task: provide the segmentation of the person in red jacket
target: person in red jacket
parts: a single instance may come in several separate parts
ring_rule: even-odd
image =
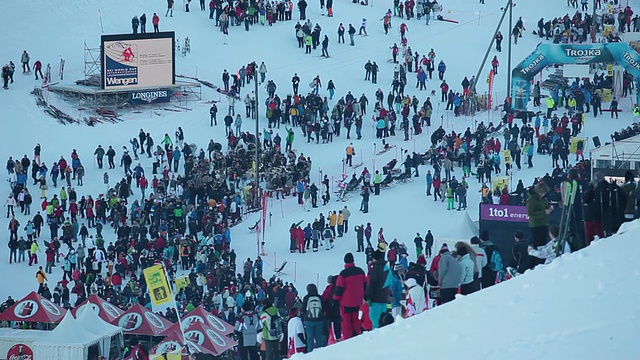
[[[351,338],[354,334],[359,335],[362,331],[360,321],[358,317],[359,310],[364,300],[364,296],[366,284],[366,279],[364,271],[355,265],[354,258],[352,253],[347,253],[344,257],[345,266],[338,276],[336,283],[336,287],[333,299],[340,303],[340,310],[342,317],[341,325],[342,329],[342,341]]]
[[[298,226],[296,230],[296,239],[298,251],[300,253],[306,253],[305,248],[305,234],[303,229],[299,226]]]
[[[145,192],[148,186],[148,181],[144,175],[142,175],[138,180],[138,184],[141,190],[142,195],[142,199],[146,198],[145,197]]]
[[[159,21],[160,21],[159,17],[155,12],[152,18],[152,22],[155,34],[159,32]]]
[[[41,71],[42,65],[42,63],[38,60],[34,63],[34,67],[35,79],[38,80],[38,74],[40,74],[40,78],[44,78]]]

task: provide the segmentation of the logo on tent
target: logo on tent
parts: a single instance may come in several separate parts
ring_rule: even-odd
[[[181,348],[181,344],[176,341],[167,341],[158,345],[157,349],[155,351],[156,355],[157,354],[169,353],[177,350]]]
[[[146,314],[145,312],[145,317],[151,324],[153,326],[160,329],[165,328],[165,325],[163,321],[155,314],[151,312],[147,312]]]
[[[187,341],[193,342],[199,345],[203,344],[205,339],[204,335],[201,331],[197,330],[191,330],[184,333],[185,337]]]
[[[182,326],[183,330],[188,328],[192,325],[197,322],[203,323],[204,325],[204,319],[200,316],[196,315],[192,315],[187,317],[183,320]]]
[[[207,335],[212,342],[224,348],[227,344],[226,340],[217,333],[214,331],[210,329],[207,330]]]
[[[106,313],[110,315],[111,317],[116,318],[121,314],[121,311],[111,304],[106,302],[103,302],[101,305],[102,309],[104,309]],[[96,312],[99,314],[99,311]]]
[[[141,326],[143,321],[142,315],[134,312],[120,318],[118,322],[118,326],[122,327],[126,331],[131,331],[135,330]]]
[[[28,346],[24,344],[15,344],[7,351],[6,359],[11,360],[33,360],[33,353],[32,349]]]
[[[222,322],[222,321],[215,316],[213,315],[207,315],[207,319],[210,325],[211,326],[219,331],[224,332],[226,329],[225,325]]]
[[[60,315],[61,313],[57,306],[50,301],[46,299],[41,299],[40,302],[44,309],[50,313],[56,316]]]
[[[34,315],[39,309],[39,305],[36,301],[30,300],[24,300],[17,305],[14,309],[14,315],[21,319],[25,319],[30,317]]]

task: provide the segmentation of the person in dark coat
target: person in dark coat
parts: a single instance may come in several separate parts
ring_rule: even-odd
[[[365,274],[363,270],[355,265],[354,258],[352,253],[347,253],[344,257],[345,266],[338,276],[336,283],[336,290],[333,299],[339,302],[342,319],[342,341],[352,337],[354,333],[358,335],[362,332],[359,318],[358,318],[360,306],[363,304],[366,284]]]
[[[333,331],[334,338],[338,340],[341,336],[341,319],[339,303],[333,300],[336,288],[337,276],[331,275],[327,279],[328,284],[322,293],[325,324],[325,328],[329,331]]]
[[[373,329],[378,328],[380,318],[385,312],[390,299],[391,271],[388,264],[384,259],[384,253],[380,251],[374,251],[373,256],[373,262],[368,275],[367,300],[369,304],[369,316],[373,325]]]
[[[517,274],[523,274],[525,271],[533,268],[532,262],[528,253],[528,243],[524,239],[524,233],[519,230],[514,233],[515,244],[512,249],[513,258],[510,266],[517,270]]]

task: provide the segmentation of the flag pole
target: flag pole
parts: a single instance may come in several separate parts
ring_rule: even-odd
[[[187,351],[189,352],[188,344],[191,343],[186,337],[185,334],[181,321],[182,321],[179,311],[177,307],[177,301],[175,300],[175,296],[173,292],[173,288],[171,286],[167,286],[169,287],[169,291],[172,297],[174,306],[175,311],[176,309],[176,314],[178,321],[180,331],[183,337],[183,347],[187,347]],[[161,263],[160,265],[162,270],[163,275],[167,280],[168,278],[166,272],[165,266]]]

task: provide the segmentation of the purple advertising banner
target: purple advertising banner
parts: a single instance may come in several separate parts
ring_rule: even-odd
[[[495,204],[481,204],[480,209],[480,220],[489,221],[498,221],[521,222],[529,222],[529,217],[527,214],[526,206],[499,205]]]

